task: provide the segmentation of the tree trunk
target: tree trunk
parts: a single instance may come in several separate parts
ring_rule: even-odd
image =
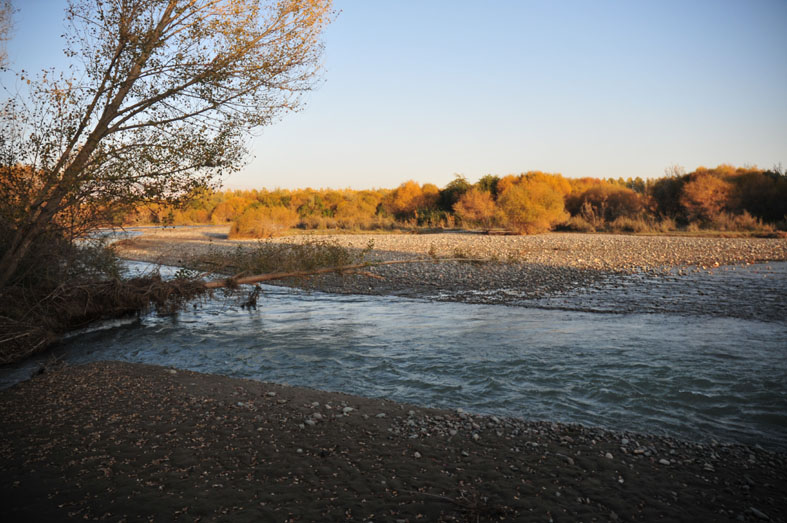
[[[16,231],[13,239],[9,247],[0,260],[0,290],[9,285],[14,274],[17,270],[21,261],[27,253],[36,237],[41,233],[46,223],[51,220],[55,213],[45,210],[37,215],[32,222],[27,223],[19,227]]]

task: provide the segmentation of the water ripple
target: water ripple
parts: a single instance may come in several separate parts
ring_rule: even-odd
[[[738,441],[787,450],[787,321],[762,322],[745,318],[675,314],[603,314],[503,306],[429,302],[385,297],[336,296],[265,286],[262,307],[256,311],[243,311],[229,299],[216,299],[177,316],[149,318],[71,337],[53,352],[74,363],[111,359],[157,364],[259,380],[272,381],[440,407],[462,407],[471,411],[586,424],[618,429],[660,433],[692,439]],[[43,357],[0,370],[0,386],[7,386],[30,375]]]

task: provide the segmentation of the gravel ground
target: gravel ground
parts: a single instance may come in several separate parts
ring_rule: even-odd
[[[779,269],[767,276],[770,268],[762,263],[787,260],[787,238],[717,238],[555,233],[531,236],[494,236],[465,233],[442,233],[437,234],[381,234],[321,235],[316,237],[360,250],[373,242],[372,261],[423,259],[423,262],[375,267],[368,270],[381,278],[358,275],[328,275],[308,280],[279,281],[279,284],[350,294],[392,295],[437,300],[500,304],[599,312],[660,312],[690,314],[710,314],[781,322],[787,315],[787,276]],[[189,258],[212,247],[232,249],[253,243],[226,240],[226,228],[207,227],[156,231],[119,245],[119,253],[126,258],[173,264],[187,263]],[[269,241],[285,245],[313,240],[314,236],[303,235],[278,238]],[[464,260],[434,262],[434,256]],[[764,277],[750,277],[752,271],[767,273]]]
[[[385,401],[136,364],[108,362],[52,370],[0,393],[0,505],[4,521],[110,520],[115,521],[507,521],[786,521],[787,456],[754,447],[717,444],[701,445],[669,438],[612,432],[580,426],[473,415],[462,411],[421,408]]]
[[[787,521],[787,456],[754,446],[692,443],[663,437],[613,432],[574,425],[480,416],[456,410],[427,409],[373,399],[136,364],[111,362],[53,369],[0,393],[0,510],[4,521],[53,521],[95,519],[119,521],[501,521]],[[739,271],[729,309],[740,308],[741,300],[783,308],[785,277],[778,264],[768,279],[758,277],[765,261],[787,260],[786,239],[726,239],[563,234],[518,237],[451,234],[431,235],[355,235],[324,237],[361,250],[373,239],[378,260],[424,258],[422,263],[372,268],[383,280],[361,275],[322,278],[309,284],[323,290],[348,293],[396,294],[425,298],[551,307],[621,307],[621,297],[631,297],[626,310],[653,312],[666,307],[653,298],[666,293],[663,304],[689,303],[689,308],[732,292],[713,277],[722,271]],[[178,265],[210,246],[235,248],[221,228],[197,228],[153,233],[121,243],[117,248],[124,257]],[[484,263],[430,261],[432,255],[486,259]],[[281,243],[306,241],[302,236],[276,239]]]

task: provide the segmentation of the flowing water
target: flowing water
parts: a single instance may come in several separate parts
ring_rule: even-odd
[[[102,360],[118,360],[146,363],[396,400],[420,405],[463,409],[483,413],[578,423],[615,429],[664,434],[695,440],[740,442],[787,450],[787,319],[764,321],[720,315],[689,315],[676,313],[614,314],[537,308],[422,301],[388,297],[343,296],[266,286],[259,310],[247,311],[237,306],[238,298],[216,298],[170,318],[151,316],[70,337],[52,352],[71,364]],[[0,386],[6,387],[29,376],[52,353],[0,370]],[[773,264],[779,274],[787,274],[787,263]],[[787,278],[775,278],[783,288]]]

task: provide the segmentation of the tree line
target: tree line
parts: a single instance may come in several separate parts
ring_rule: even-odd
[[[568,178],[559,174],[531,171],[516,175],[486,175],[473,184],[460,175],[441,189],[433,184],[408,181],[393,189],[351,190],[324,189],[196,191],[184,206],[163,203],[141,204],[112,217],[115,225],[159,224],[163,225],[216,224],[232,225],[231,234],[235,237],[271,237],[294,228],[309,229],[370,230],[425,227],[436,228],[504,229],[516,233],[536,233],[550,230],[646,232],[700,229],[766,231],[787,228],[787,174],[780,168],[765,170],[754,167],[737,167],[723,164],[713,168],[699,167],[688,174],[678,167],[669,168],[665,176],[657,179],[627,178]]]

